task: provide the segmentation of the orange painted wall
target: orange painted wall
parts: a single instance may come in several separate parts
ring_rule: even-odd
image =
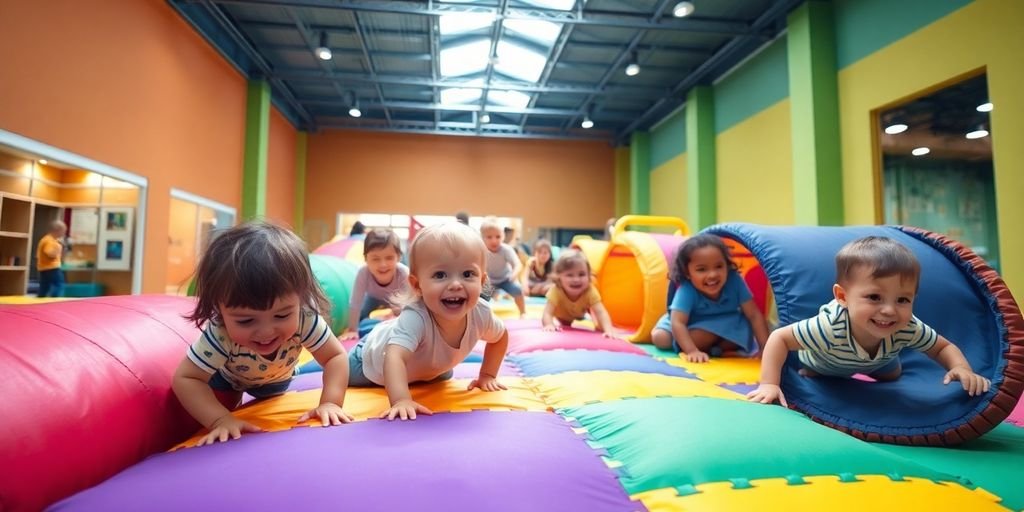
[[[465,209],[472,215],[521,216],[528,231],[537,227],[554,226],[602,228],[608,218],[614,215],[614,151],[606,142],[481,138],[332,130],[308,135],[306,209],[306,227],[326,224],[333,231],[337,212],[409,213],[451,215]]]
[[[167,263],[170,187],[175,187],[240,208],[245,112],[246,81],[163,1],[109,0],[94,3],[75,0],[54,0],[45,2],[19,1],[3,3],[0,27],[0,128],[25,136],[149,178],[147,222],[145,227],[144,292],[163,293]]]
[[[267,170],[267,196],[266,213],[268,218],[287,225],[291,225],[294,217],[295,156],[297,131],[292,126],[276,109],[272,107],[269,126]]]

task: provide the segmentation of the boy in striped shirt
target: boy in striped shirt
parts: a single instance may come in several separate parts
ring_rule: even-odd
[[[975,373],[959,349],[913,315],[912,309],[919,282],[920,265],[910,250],[890,238],[871,236],[853,241],[843,247],[836,256],[837,282],[833,287],[834,299],[820,308],[818,315],[776,330],[769,337],[762,357],[760,386],[746,395],[750,401],[770,404],[777,400],[785,407],[787,403],[780,388],[781,372],[787,353],[795,350],[803,367],[799,374],[809,377],[821,375],[849,377],[860,372],[882,382],[898,379],[902,370],[898,354],[906,348],[924,352],[947,370],[943,380],[944,385],[957,379],[971,397],[989,391],[990,381]]]

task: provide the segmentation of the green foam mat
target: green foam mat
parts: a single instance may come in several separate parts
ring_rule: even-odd
[[[663,350],[650,343],[637,343],[636,346],[647,352],[652,357],[660,359],[674,359],[679,357],[676,352],[668,350]]]
[[[573,418],[588,431],[594,448],[606,450],[609,458],[622,464],[621,482],[630,494],[657,489],[735,480],[740,481],[778,477],[852,474],[897,475],[949,481],[955,478],[814,422],[799,413],[776,406],[769,406],[741,401],[704,398],[652,398],[609,402],[559,409],[560,414]]]
[[[1003,423],[982,437],[960,446],[953,448],[901,446],[895,445],[880,445],[879,447],[888,452],[971,481],[969,487],[979,486],[1003,499],[1002,505],[1015,510],[1024,510],[1024,428]]]

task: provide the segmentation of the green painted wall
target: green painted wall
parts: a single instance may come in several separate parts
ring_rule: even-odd
[[[974,0],[833,0],[836,37],[836,52],[838,69],[842,69],[964,6],[969,4]]]
[[[652,171],[672,159],[686,152],[686,126],[685,107],[671,114],[650,131],[651,139],[651,149],[650,164]]]
[[[715,99],[713,89],[709,86],[697,86],[688,93],[686,113],[688,144],[686,168],[687,172],[687,208],[688,214],[686,220],[694,230],[702,229],[717,222],[717,182],[715,118]]]
[[[715,110],[714,115],[716,133],[720,133],[775,104],[789,96],[789,79],[788,74],[786,38],[783,36],[771,43],[720,82],[714,85]]]
[[[293,228],[296,233],[302,235],[304,227],[307,160],[307,132],[299,131],[296,135],[295,162],[294,208],[293,221]]]
[[[624,147],[615,148],[615,175],[614,179],[615,187],[615,216],[618,217],[628,214],[630,210],[630,147]]]
[[[243,172],[241,220],[248,220],[265,216],[266,211],[267,166],[269,141],[270,95],[269,83],[265,80],[250,80],[247,89],[247,102]]]
[[[648,132],[637,132],[632,134],[630,149],[630,203],[629,207],[630,213],[644,215],[650,214],[650,136]]]

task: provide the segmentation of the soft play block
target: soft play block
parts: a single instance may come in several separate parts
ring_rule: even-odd
[[[551,413],[474,411],[469,413],[443,413],[407,422],[374,420],[330,428],[301,428],[266,434],[251,434],[230,442],[160,454],[126,470],[107,481],[58,503],[53,510],[146,510],[153,511],[222,510],[489,511],[584,510],[590,512],[617,512],[638,510],[618,483],[616,474],[560,416]],[[228,475],[247,475],[244,482]]]
[[[515,364],[528,377],[574,371],[605,370],[628,371],[676,376],[692,376],[682,369],[644,355],[596,350],[558,350],[550,351],[532,352],[510,356],[509,360]]]
[[[903,476],[952,481],[954,477],[889,453],[875,446],[816,423],[799,413],[780,407],[752,403],[741,400],[725,400],[709,398],[651,398],[606,402],[562,409],[558,412],[573,418],[590,433],[594,447],[606,449],[609,458],[622,464],[623,484],[630,494],[658,489],[741,479],[749,480],[797,475],[805,476],[851,474],[898,474]]]
[[[703,484],[694,488],[662,489],[637,494],[632,497],[640,501],[651,511],[684,510],[690,512],[745,512],[753,510],[766,510],[769,503],[772,510],[819,510],[861,512],[868,510],[897,510],[1006,511],[997,502],[997,497],[981,489],[970,490],[958,484],[945,482],[937,483],[926,479],[914,478],[893,479],[883,475],[849,475],[844,478],[833,476],[796,477],[759,480],[747,482],[722,482]]]
[[[544,411],[549,409],[520,378],[504,377],[499,380],[510,389],[493,392],[483,392],[478,389],[466,390],[471,379],[457,379],[430,384],[414,385],[410,387],[412,399],[435,412],[462,412],[476,410],[519,410]],[[237,417],[268,431],[287,430],[297,426],[296,419],[319,404],[321,389],[292,392],[258,402],[253,402],[235,411]],[[345,411],[358,420],[377,418],[380,413],[388,408],[389,402],[384,388],[357,388],[351,387],[347,391],[344,406]],[[202,431],[178,447],[193,447],[206,432]],[[311,421],[308,425],[316,424]]]
[[[718,386],[695,379],[640,372],[599,370],[586,372],[571,372],[540,376],[526,379],[547,404],[556,408],[575,406],[596,402],[634,398],[666,397],[670,396],[683,397],[703,396],[731,400],[743,399],[743,396]]]

